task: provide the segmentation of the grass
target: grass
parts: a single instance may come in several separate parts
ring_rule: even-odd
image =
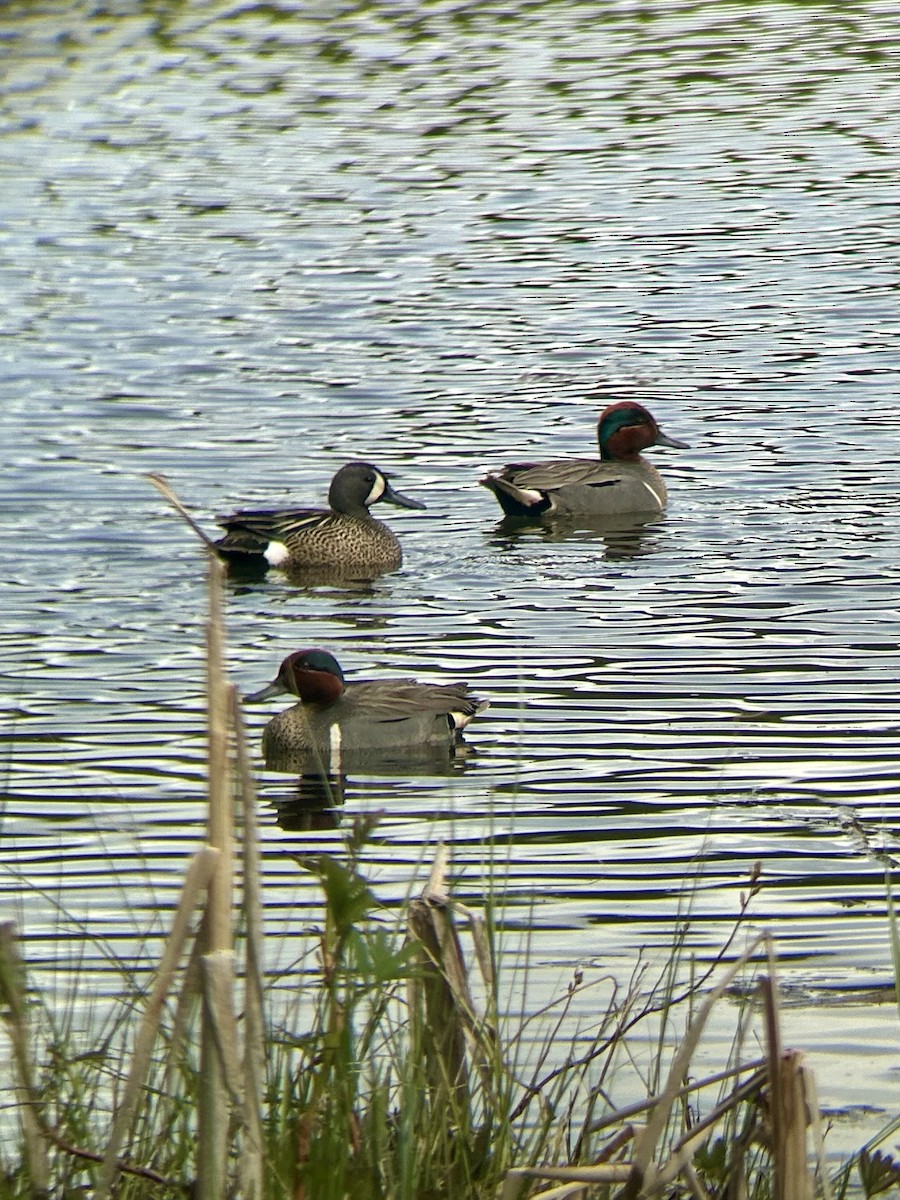
[[[300,864],[318,880],[323,914],[313,970],[298,974],[294,1003],[284,1010],[285,979],[266,981],[260,907],[255,789],[244,740],[239,699],[225,679],[219,568],[211,561],[209,638],[209,842],[191,859],[161,957],[143,974],[123,965],[122,999],[88,1051],[81,1045],[74,1016],[30,989],[13,925],[0,926],[0,1002],[10,1045],[18,1135],[0,1147],[0,1197],[237,1198],[244,1200],[466,1200],[576,1197],[794,1200],[845,1195],[856,1176],[867,1196],[899,1186],[900,1168],[872,1142],[831,1180],[826,1169],[814,1082],[800,1055],[782,1046],[774,951],[763,936],[736,952],[760,879],[751,877],[731,937],[712,964],[699,972],[682,951],[688,920],[674,932],[670,958],[654,974],[647,963],[617,987],[576,975],[556,999],[520,1021],[510,1020],[495,898],[477,912],[456,904],[448,887],[449,852],[438,844],[428,885],[392,924],[364,873],[363,857],[377,818],[357,818],[346,836],[342,855],[312,855]],[[714,1009],[744,996],[730,1060],[700,1079],[695,1064]],[[592,1013],[589,1029],[571,1033],[575,1011]]]

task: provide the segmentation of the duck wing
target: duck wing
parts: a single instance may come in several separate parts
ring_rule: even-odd
[[[627,473],[619,464],[592,459],[560,459],[536,463],[512,464],[505,466],[497,478],[519,489],[545,492],[569,486],[594,486],[601,487],[614,486],[624,478]]]
[[[531,463],[507,464],[500,472],[486,476],[480,482],[494,493],[507,516],[535,516],[556,510],[555,494],[567,488],[584,487],[600,489],[614,489],[625,477],[627,470],[623,470],[620,464],[593,459],[563,459]]]
[[[243,510],[216,518],[217,524],[226,531],[224,537],[216,544],[220,550],[253,553],[263,553],[267,546],[274,541],[285,543],[327,523],[334,516],[329,510],[308,508],[290,508],[271,510]]]
[[[348,685],[341,704],[353,705],[357,717],[375,721],[401,721],[420,716],[424,713],[436,715],[458,713],[467,719],[487,707],[488,702],[471,694],[468,684],[431,685],[408,679],[393,679],[389,680],[353,683]]]

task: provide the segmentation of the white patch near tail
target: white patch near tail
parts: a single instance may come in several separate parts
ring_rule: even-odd
[[[521,504],[528,506],[540,503],[544,500],[544,494],[538,490],[520,487],[511,480],[506,479],[501,476],[490,475],[486,477],[498,488]]]
[[[664,508],[664,502],[662,496],[655,491],[646,480],[642,480],[643,484],[655,499],[660,509]]]
[[[380,473],[376,471],[376,478],[372,488],[364,503],[367,507],[379,500],[386,490],[386,481]]]
[[[545,498],[542,492],[532,489],[526,489],[517,488],[511,489],[520,501],[531,505],[541,503]]]
[[[271,541],[267,546],[263,556],[271,566],[280,566],[290,558],[290,553],[286,545],[279,541]]]
[[[335,722],[329,728],[330,764],[332,771],[340,771],[342,739],[339,723]]]
[[[452,711],[447,714],[454,730],[458,731],[464,729],[471,721],[474,716],[483,711],[489,707],[489,701],[485,699],[480,699],[473,713],[465,713]]]

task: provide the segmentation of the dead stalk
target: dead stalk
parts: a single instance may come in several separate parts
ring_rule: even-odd
[[[203,972],[204,1002],[202,1007],[197,1179],[199,1200],[222,1200],[226,1190],[228,1147],[231,1118],[228,1101],[236,1088],[234,1026],[232,918],[234,865],[233,792],[229,767],[229,714],[233,704],[224,666],[223,567],[213,554],[208,555],[209,613],[207,628],[208,778],[208,841],[221,852],[219,862],[210,882],[203,932],[204,948]]]
[[[241,1183],[240,1193],[244,1200],[262,1200],[264,1159],[262,1103],[266,1064],[263,1010],[263,932],[256,788],[248,753],[241,707],[237,691],[231,693],[237,782],[240,802],[242,875],[243,879],[242,904],[246,932],[245,939],[244,1040],[243,1067],[243,1107],[245,1148],[240,1160]]]
[[[7,1023],[16,1071],[15,1087],[22,1128],[25,1153],[33,1189],[37,1197],[48,1194],[50,1172],[44,1131],[43,1108],[32,1065],[25,993],[24,971],[18,953],[15,925],[11,922],[5,922],[0,925],[0,997],[7,1010]]]

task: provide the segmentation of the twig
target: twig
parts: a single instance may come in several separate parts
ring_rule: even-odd
[[[619,1025],[605,1041],[593,1047],[579,1059],[571,1060],[552,1070],[536,1083],[526,1085],[526,1093],[516,1105],[509,1119],[516,1120],[527,1108],[533,1099],[560,1075],[587,1066],[628,1033],[630,1029],[648,1017],[677,1005],[701,990],[725,957],[746,915],[751,901],[758,893],[761,887],[759,880],[761,873],[760,863],[756,863],[751,871],[748,893],[740,892],[741,907],[731,933],[704,973],[679,995],[670,997],[656,1005],[650,1004]]]
[[[166,1187],[183,1191],[187,1193],[193,1190],[193,1184],[179,1181],[162,1175],[150,1168],[135,1166],[123,1160],[119,1160],[116,1165],[117,1169],[120,1173],[143,1178]],[[61,1151],[73,1157],[97,1163],[102,1163],[104,1155],[72,1145],[63,1139],[52,1129],[47,1129],[45,1133],[49,1140]]]

